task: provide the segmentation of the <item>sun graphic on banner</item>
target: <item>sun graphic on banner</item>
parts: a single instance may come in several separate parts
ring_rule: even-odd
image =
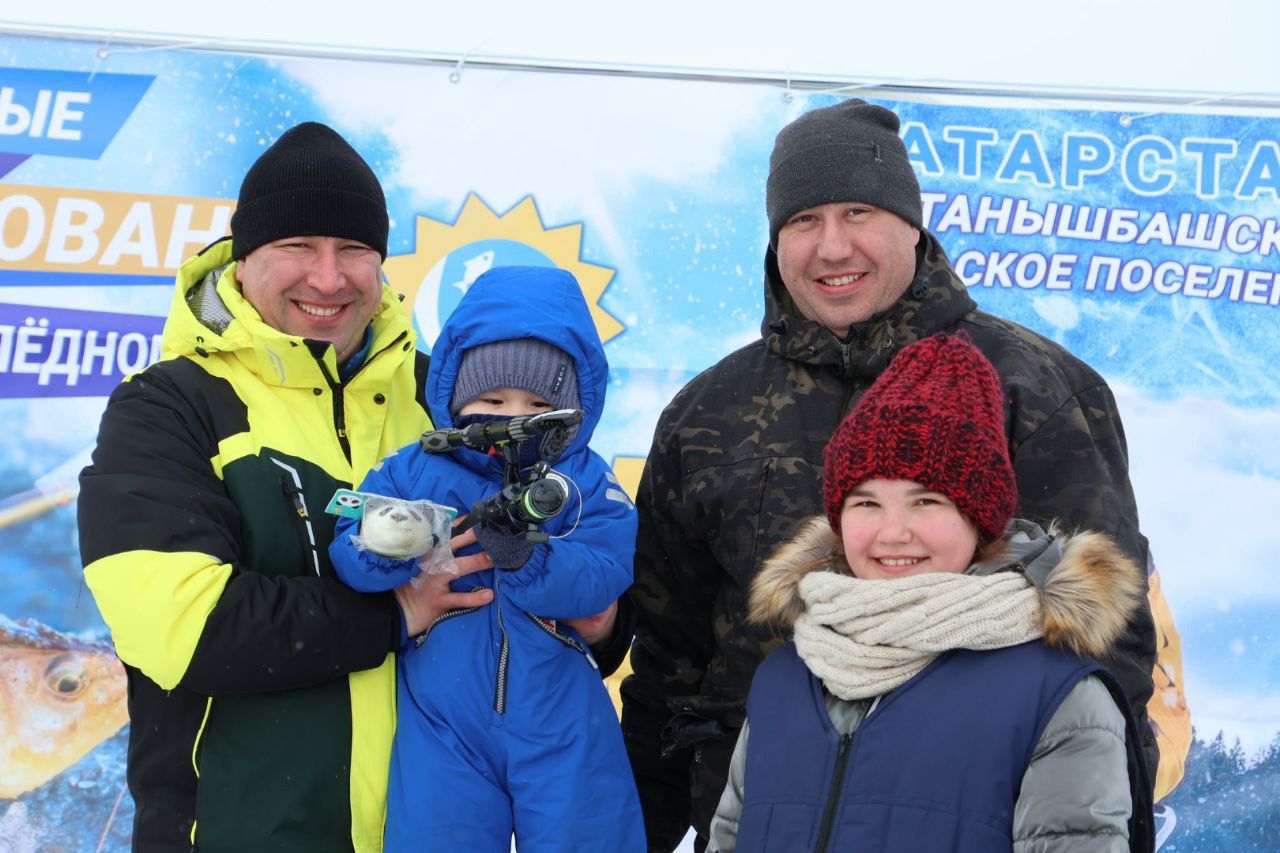
[[[416,219],[415,249],[412,253],[388,257],[383,268],[393,288],[403,294],[410,309],[421,341],[430,348],[438,337],[443,322],[478,276],[494,266],[526,265],[559,267],[573,274],[579,283],[602,341],[607,342],[625,329],[621,322],[600,307],[599,301],[614,274],[614,269],[581,261],[582,223],[545,229],[532,196],[526,197],[500,217],[475,194],[468,195],[455,222],[450,224],[419,215]]]

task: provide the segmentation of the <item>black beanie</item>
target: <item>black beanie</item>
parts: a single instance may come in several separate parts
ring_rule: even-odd
[[[328,236],[360,241],[379,252],[386,259],[389,222],[384,193],[374,173],[352,146],[332,129],[320,123],[306,122],[287,130],[254,163],[242,182],[237,207],[231,220],[233,258],[242,259],[258,247],[278,239],[305,236]]]
[[[862,202],[891,212],[922,230],[922,208],[919,184],[899,134],[899,117],[889,109],[852,98],[841,103],[807,112],[779,131],[771,157],[766,196],[770,246],[776,251],[778,233],[789,218],[801,211],[824,204],[840,202]]]

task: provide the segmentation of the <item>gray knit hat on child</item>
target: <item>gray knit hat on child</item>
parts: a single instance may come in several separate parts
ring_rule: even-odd
[[[555,409],[576,409],[579,405],[577,373],[574,360],[561,348],[537,339],[523,338],[487,343],[464,351],[459,367],[450,404],[450,415],[456,415],[459,410],[478,395],[499,387],[519,388],[535,393],[553,405]]]
[[[898,116],[890,110],[855,98],[802,114],[778,133],[771,157],[766,196],[770,246],[776,250],[779,231],[789,218],[801,211],[824,204],[840,202],[861,202],[892,212],[917,228],[923,229],[921,196],[918,181],[898,133],[900,125]]]

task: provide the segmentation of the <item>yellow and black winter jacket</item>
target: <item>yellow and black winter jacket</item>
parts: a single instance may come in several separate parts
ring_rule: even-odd
[[[367,360],[347,381],[339,381],[334,349],[271,329],[240,294],[226,240],[182,265],[163,338],[164,359],[118,386],[105,410],[92,465],[82,473],[78,528],[85,576],[129,674],[130,738],[127,779],[136,804],[135,850],[272,851],[380,850],[394,711],[394,658],[403,628],[393,594],[358,594],[337,580],[327,554],[335,519],[323,511],[335,489],[360,482],[374,462],[418,436],[430,424],[422,395],[427,366],[398,297],[385,285]]]

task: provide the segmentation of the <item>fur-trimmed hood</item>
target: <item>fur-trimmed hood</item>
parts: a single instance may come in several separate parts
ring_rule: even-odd
[[[1051,529],[1048,533],[1032,522],[1014,518],[1005,532],[1006,549],[991,559],[972,564],[964,574],[983,575],[1006,571],[1021,572],[1040,593],[1040,607],[1045,643],[1085,657],[1104,657],[1123,632],[1127,621],[1145,596],[1145,575],[1105,534],[1088,531],[1065,535]],[[750,586],[750,621],[771,626],[781,633],[788,634],[805,605],[798,590],[801,578],[813,571],[850,572],[842,552],[839,539],[825,516],[816,516],[803,524],[798,533],[767,560]]]

